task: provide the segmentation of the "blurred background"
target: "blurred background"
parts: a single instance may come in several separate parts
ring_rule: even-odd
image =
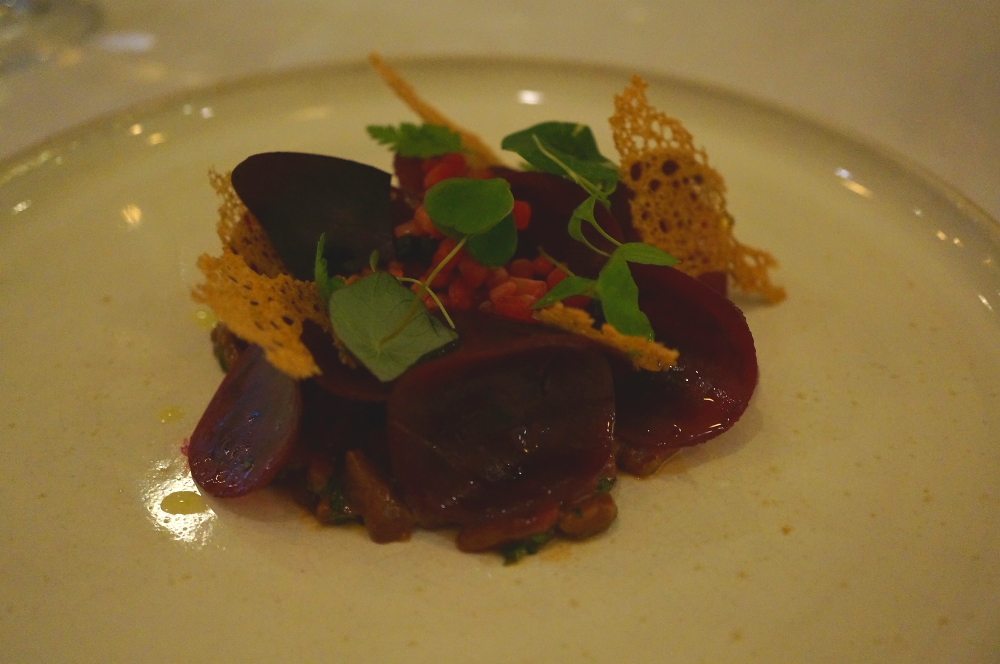
[[[0,72],[0,159],[7,158],[57,132],[121,109],[188,88],[210,85],[250,75],[322,63],[362,60],[371,49],[389,56],[517,56],[611,65],[691,79],[767,100],[884,147],[936,174],[995,217],[1000,213],[1000,1],[880,0],[876,2],[722,1],[685,2],[630,0],[499,2],[288,0],[105,0],[77,3],[78,27],[60,27],[66,38],[49,38],[34,51],[9,52],[18,31],[9,25],[10,14],[24,10],[25,0],[3,0],[8,26],[0,26],[0,46],[8,47]],[[38,9],[52,24],[71,17],[57,15],[60,0],[41,0]]]

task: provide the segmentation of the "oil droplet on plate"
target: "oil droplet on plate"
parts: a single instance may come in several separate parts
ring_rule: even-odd
[[[162,423],[167,423],[175,421],[179,419],[183,416],[183,412],[180,407],[172,406],[162,410],[159,414],[159,421]]]
[[[211,330],[216,324],[218,320],[212,311],[207,309],[198,309],[193,314],[196,322],[203,328]]]
[[[206,511],[208,507],[202,495],[195,491],[185,490],[181,490],[170,493],[163,497],[160,504],[160,509],[167,514],[183,515],[196,514]]]

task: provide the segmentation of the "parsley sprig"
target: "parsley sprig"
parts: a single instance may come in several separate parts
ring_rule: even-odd
[[[370,125],[366,127],[367,133],[378,143],[387,146],[394,152],[404,157],[427,158],[462,151],[462,143],[460,135],[447,127],[430,124],[403,123],[397,126],[389,125]]]

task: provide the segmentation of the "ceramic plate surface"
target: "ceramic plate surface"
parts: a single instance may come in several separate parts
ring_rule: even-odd
[[[190,288],[198,281],[195,257],[215,248],[215,198],[205,177],[209,168],[229,169],[250,153],[275,150],[321,151],[389,167],[389,154],[366,138],[364,125],[413,119],[368,69],[359,65],[316,69],[196,92],[97,123],[22,154],[0,167],[0,386],[3,480],[0,484],[0,641],[10,661],[169,661],[220,656],[227,661],[557,661],[706,662],[985,661],[1000,652],[1000,393],[1000,227],[949,190],[865,145],[765,105],[678,81],[651,77],[650,100],[685,121],[726,179],[740,239],[770,249],[783,263],[777,277],[791,295],[780,307],[743,303],[758,347],[762,381],[746,415],[732,431],[676,458],[651,479],[624,478],[615,489],[621,515],[609,533],[581,545],[557,544],[516,566],[504,567],[498,557],[461,555],[445,533],[418,533],[409,544],[374,545],[357,529],[322,528],[274,493],[226,501],[198,498],[179,451],[220,379]],[[631,72],[546,63],[449,60],[403,62],[402,69],[426,97],[495,144],[504,134],[546,119],[578,120],[592,125],[606,153],[614,154],[605,119]]]

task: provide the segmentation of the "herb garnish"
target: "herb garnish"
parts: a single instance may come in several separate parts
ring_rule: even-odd
[[[504,559],[505,565],[510,565],[518,562],[527,555],[533,555],[538,553],[542,547],[554,538],[554,533],[550,531],[536,534],[509,544],[501,549],[500,552]]]
[[[459,241],[422,281],[410,278],[397,279],[388,273],[377,270],[377,257],[373,256],[370,265],[373,272],[349,285],[340,277],[330,277],[324,255],[325,238],[321,237],[317,247],[314,273],[320,295],[328,305],[330,318],[335,332],[343,345],[383,383],[393,380],[426,355],[447,345],[457,338],[452,321],[429,285],[443,268],[465,247],[474,258],[485,265],[503,265],[512,257],[516,248],[517,234],[511,214],[514,202],[508,182],[501,179],[450,178],[439,183],[426,192],[424,204],[435,225],[443,232]],[[447,326],[427,310],[423,303],[424,295],[433,298],[447,320]],[[399,281],[412,283],[419,287],[416,294]]]
[[[567,228],[569,235],[595,252],[607,257],[607,261],[600,271],[596,280],[572,275],[560,282],[533,306],[543,308],[574,295],[585,295],[600,301],[606,321],[621,333],[652,339],[655,334],[648,319],[638,307],[638,288],[628,266],[629,262],[666,266],[675,265],[677,260],[657,247],[643,243],[621,243],[609,235],[596,219],[596,204],[610,209],[610,196],[617,187],[619,178],[617,166],[599,152],[592,131],[584,125],[561,122],[546,122],[506,136],[501,143],[503,148],[517,153],[534,168],[569,179],[583,188],[589,195],[572,213]],[[588,224],[615,249],[610,253],[598,248],[584,235],[583,224]]]
[[[333,292],[346,285],[346,281],[343,277],[337,276],[330,276],[328,265],[325,255],[326,237],[325,233],[321,234],[318,242],[315,256],[314,271],[314,277],[321,299],[324,303],[328,303]]]
[[[460,135],[447,127],[429,124],[418,125],[411,123],[402,123],[398,127],[390,125],[369,125],[365,131],[378,143],[387,146],[402,157],[427,158],[462,151],[462,143]]]
[[[457,333],[428,312],[417,295],[403,285],[387,272],[379,271],[360,279],[333,292],[329,300],[330,319],[337,337],[380,381],[387,382],[393,380],[427,354],[445,346],[457,338]]]
[[[487,179],[455,177],[438,182],[425,193],[423,204],[434,225],[457,243],[423,280],[394,277],[371,266],[374,273],[348,285],[341,277],[329,277],[321,236],[315,259],[315,277],[322,299],[328,303],[331,321],[339,340],[381,381],[391,381],[426,355],[451,343],[458,335],[425,309],[423,299],[432,298],[452,328],[451,318],[430,286],[437,274],[464,249],[476,262],[493,267],[505,265],[515,254],[518,236],[513,217],[514,199],[508,182],[500,178]],[[610,196],[618,185],[618,167],[600,153],[591,130],[584,125],[561,122],[546,122],[505,137],[501,147],[516,152],[535,169],[565,177],[583,188],[589,195],[573,212],[567,226],[569,235],[608,259],[595,280],[570,274],[534,305],[540,309],[577,294],[600,300],[606,321],[622,333],[652,339],[655,332],[638,305],[638,289],[627,263],[631,262],[671,266],[677,260],[656,247],[640,243],[621,243],[609,235],[596,219],[596,204],[610,208]],[[401,156],[422,158],[461,151],[461,137],[452,130],[436,125],[404,123],[398,126],[367,126],[368,134]],[[595,246],[584,234],[584,224],[588,224],[614,248],[610,253]],[[415,293],[403,285],[400,280],[419,287]]]
[[[445,234],[467,244],[467,250],[472,257],[482,264],[495,267],[504,265],[514,254],[517,244],[517,234],[512,215],[514,200],[508,181],[499,178],[485,179],[463,178],[450,178],[438,183],[425,193],[424,206],[434,225]]]

